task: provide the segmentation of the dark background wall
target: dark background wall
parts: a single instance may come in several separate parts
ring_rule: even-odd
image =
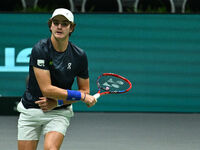
[[[101,73],[108,72],[113,72],[126,77],[133,83],[133,87],[131,91],[125,94],[117,95],[108,95],[100,98],[98,104],[94,107],[89,109],[81,103],[75,104],[74,107],[75,111],[97,111],[148,112],[199,112],[200,108],[200,43],[199,27],[200,25],[200,15],[139,14],[75,14],[76,28],[70,40],[86,51],[88,56],[89,62],[91,89],[93,95],[96,91],[96,79]],[[27,76],[29,55],[32,46],[40,39],[51,36],[47,26],[47,21],[51,14],[0,14],[1,23],[0,26],[0,61],[0,92],[1,96],[0,104],[1,110],[0,114],[16,114],[13,110],[19,100],[25,89],[25,81]],[[76,89],[76,83],[73,88]]]
[[[27,12],[25,13],[32,12],[52,12],[55,8],[62,7],[67,8],[73,11],[74,12],[87,12],[92,13],[96,12],[111,13],[166,13],[198,13],[200,12],[200,8],[199,1],[197,0],[119,0],[121,1],[115,0],[86,0],[85,4],[83,0],[27,0],[7,0],[5,1],[0,1],[0,12]],[[85,11],[81,10],[83,5],[84,4]],[[120,12],[119,9],[123,9]],[[175,9],[174,11],[172,10]]]

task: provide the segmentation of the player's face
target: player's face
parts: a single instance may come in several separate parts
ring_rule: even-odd
[[[57,39],[65,39],[69,37],[69,33],[72,32],[71,26],[69,21],[63,16],[57,16],[53,18],[51,27],[52,35]]]

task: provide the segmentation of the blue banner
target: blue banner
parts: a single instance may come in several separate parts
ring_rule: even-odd
[[[116,95],[107,95],[99,99],[98,105],[90,109],[80,103],[74,105],[75,110],[80,111],[165,111],[188,112],[200,112],[200,30],[200,15],[156,14],[75,14],[75,21],[77,25],[75,31],[69,39],[81,48],[85,50],[88,56],[89,63],[91,94],[95,94],[97,90],[96,85],[96,79],[101,73],[108,72],[116,73],[126,77],[132,82],[133,86],[132,90],[126,94]],[[21,97],[26,87],[26,79],[28,72],[29,55],[34,44],[41,39],[49,37],[50,33],[47,24],[50,14],[0,14],[0,85],[0,97]],[[72,88],[76,89],[76,82]]]

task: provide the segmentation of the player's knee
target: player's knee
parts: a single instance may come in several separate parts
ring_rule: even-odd
[[[45,145],[44,150],[59,150],[60,148],[56,146],[51,144],[52,145]]]

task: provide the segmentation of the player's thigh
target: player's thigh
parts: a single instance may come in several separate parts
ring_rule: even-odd
[[[39,140],[33,140],[29,141],[23,140],[18,140],[18,150],[36,150],[37,149],[38,141]]]
[[[60,133],[55,131],[50,131],[52,132],[49,132],[45,134],[44,145],[44,150],[48,150],[52,149],[55,150],[59,150],[63,141],[64,137],[64,135]]]
[[[21,101],[18,105],[18,109],[20,113],[20,115],[18,121],[18,140],[21,141],[35,141],[39,140],[42,130],[42,118],[43,112],[41,110],[37,109],[25,109],[22,104]]]

